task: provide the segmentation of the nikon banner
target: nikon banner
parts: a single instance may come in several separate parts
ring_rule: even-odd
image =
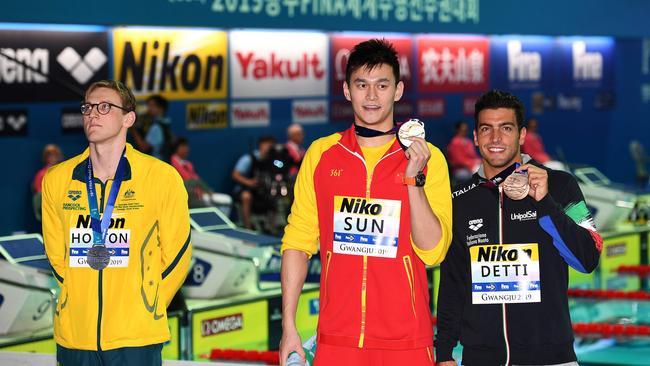
[[[228,77],[227,70],[227,32],[194,29],[132,28],[118,28],[113,31],[113,44],[114,56],[113,69],[115,78],[126,83],[133,91],[137,98],[141,99],[153,94],[159,94],[171,100],[198,99],[213,99],[226,98]]]
[[[226,103],[188,103],[186,107],[186,126],[188,130],[203,129],[227,128],[228,119],[228,107]]]

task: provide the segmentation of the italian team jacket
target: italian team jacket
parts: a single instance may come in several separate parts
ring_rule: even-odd
[[[441,266],[441,278],[437,309],[438,320],[435,346],[437,362],[452,360],[452,350],[459,340],[463,346],[463,365],[504,365],[509,352],[511,365],[540,365],[559,364],[577,360],[573,348],[573,333],[569,314],[567,293],[569,266],[582,273],[592,272],[597,266],[603,241],[596,231],[590,214],[576,180],[569,173],[547,169],[535,162],[530,162],[548,171],[548,194],[538,202],[529,196],[521,200],[512,200],[484,178],[481,170],[469,181],[455,188],[453,195],[453,238],[450,250]],[[536,243],[538,250],[541,302],[498,304],[473,304],[472,269],[470,265],[470,248],[477,245],[497,245],[507,249],[508,244]],[[530,157],[523,155],[525,163]],[[485,296],[498,296],[496,292]]]

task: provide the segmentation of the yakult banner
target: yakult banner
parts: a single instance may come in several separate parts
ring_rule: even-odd
[[[255,102],[235,102],[231,103],[231,127],[265,127],[270,125],[271,111],[270,102],[266,101]]]
[[[416,39],[418,71],[418,91],[422,93],[435,92],[481,92],[487,90],[489,81],[489,40],[485,37],[437,36],[421,36]]]
[[[558,40],[559,50],[559,54],[556,61],[559,66],[558,79],[559,88],[564,90],[573,88],[588,89],[603,89],[612,90],[614,87],[614,75],[615,71],[614,58],[615,42],[612,38],[602,37],[563,37]]]
[[[114,60],[113,64],[114,78],[126,83],[140,100],[152,94],[160,94],[171,100],[225,98],[227,94],[227,36],[225,32],[219,31],[192,29],[131,28],[118,28],[113,31],[113,44]]]
[[[491,60],[493,65],[491,78],[492,86],[506,90],[517,89],[543,89],[548,90],[553,87],[555,73],[553,68],[554,62],[555,40],[551,37],[504,37],[491,37]]]
[[[232,98],[239,98],[258,97],[267,98],[305,96],[325,96],[327,92],[328,68],[328,39],[325,33],[307,32],[232,31],[230,35],[230,55],[232,75]]]
[[[413,73],[415,69],[413,61],[413,41],[411,37],[405,36],[384,36],[380,34],[371,34],[367,36],[349,35],[335,35],[331,36],[331,44],[332,56],[331,60],[332,70],[332,75],[331,94],[335,96],[342,95],[343,85],[345,78],[346,66],[349,55],[354,46],[361,42],[374,38],[383,38],[390,42],[395,48],[397,52],[400,65],[400,79],[404,82],[405,88],[405,92],[408,93],[414,89],[413,82]]]

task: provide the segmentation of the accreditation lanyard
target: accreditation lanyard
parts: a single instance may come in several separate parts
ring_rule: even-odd
[[[109,195],[104,212],[100,219],[100,212],[98,206],[96,191],[94,185],[94,179],[91,158],[88,158],[86,181],[91,220],[91,226],[93,234],[93,246],[104,246],[113,210],[123,178],[126,161],[124,150],[118,164],[113,183]]]

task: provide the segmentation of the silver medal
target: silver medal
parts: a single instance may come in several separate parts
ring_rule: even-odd
[[[98,246],[94,246],[88,250],[87,258],[87,262],[90,267],[96,270],[101,270],[107,267],[109,263],[110,259],[110,252],[105,246],[101,245],[96,245]]]

